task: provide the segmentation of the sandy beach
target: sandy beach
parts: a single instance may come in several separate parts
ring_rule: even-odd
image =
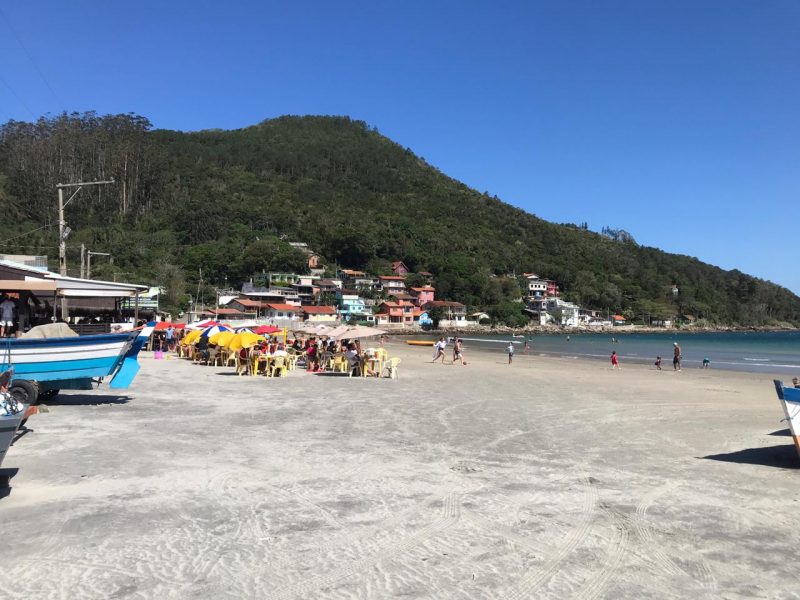
[[[66,393],[28,423],[32,429],[10,449],[3,470],[12,473],[11,488],[0,502],[2,530],[0,598],[644,598],[799,598],[796,552],[799,546],[800,470],[769,375],[690,369],[680,372],[625,365],[613,372],[605,362],[518,355],[510,368],[500,347],[493,353],[466,347],[467,366],[430,364],[430,348],[411,348],[391,339],[390,354],[403,357],[399,380],[320,376],[298,371],[279,379],[237,377],[229,369],[141,357],[142,370],[131,389],[119,396],[105,386],[89,393]]]

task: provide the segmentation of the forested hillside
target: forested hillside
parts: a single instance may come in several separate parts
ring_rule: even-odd
[[[552,224],[457,182],[365,124],[342,117],[280,117],[242,130],[186,133],[152,129],[146,118],[130,115],[97,116],[91,113],[40,119],[37,123],[10,122],[0,127],[0,203],[5,217],[0,252],[42,253],[57,257],[56,182],[114,178],[115,185],[84,189],[68,207],[70,274],[77,274],[77,248],[82,241],[92,250],[113,253],[114,265],[98,262],[96,274],[109,277],[114,269],[121,277],[166,286],[172,306],[185,305],[187,286],[194,290],[201,268],[205,285],[237,285],[261,270],[301,268],[303,260],[285,241],[305,241],[330,264],[386,272],[390,260],[401,259],[413,270],[432,271],[439,296],[494,310],[496,315],[519,313],[518,288],[504,276],[528,271],[557,280],[569,297],[587,307],[633,314],[690,314],[721,324],[764,325],[782,322],[800,325],[800,299],[782,287],[735,271],[726,272],[695,259],[640,246],[626,235],[616,239],[577,227]],[[680,297],[673,303],[671,284],[679,285]]]

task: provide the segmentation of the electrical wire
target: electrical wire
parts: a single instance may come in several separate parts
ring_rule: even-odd
[[[48,224],[41,227],[35,229],[0,241],[0,245],[9,245],[6,243],[12,240],[29,235],[29,234],[51,227],[51,224]]]
[[[12,25],[10,20],[0,7],[0,15],[15,38],[30,62],[56,101],[57,105],[60,106],[62,111],[65,112],[64,106],[60,99],[29,51]]]

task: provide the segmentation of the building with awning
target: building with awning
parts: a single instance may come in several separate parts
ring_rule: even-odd
[[[0,260],[0,292],[16,294],[21,304],[28,306],[29,301],[39,308],[46,307],[53,320],[68,318],[70,310],[94,311],[120,311],[122,299],[133,299],[133,319],[138,319],[139,307],[138,303],[139,295],[148,291],[150,287],[128,283],[76,278],[62,275],[8,260]],[[61,314],[62,302],[67,309],[66,314]]]

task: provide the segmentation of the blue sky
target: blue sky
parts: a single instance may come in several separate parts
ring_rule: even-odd
[[[0,122],[62,111],[134,112],[148,117],[158,127],[188,130],[243,127],[281,114],[340,114],[362,119],[457,179],[554,222],[587,222],[594,231],[606,225],[629,230],[639,242],[773,280],[800,294],[797,235],[800,224],[800,2],[780,0],[545,2],[404,1],[230,2],[51,2],[7,0],[0,9]]]

